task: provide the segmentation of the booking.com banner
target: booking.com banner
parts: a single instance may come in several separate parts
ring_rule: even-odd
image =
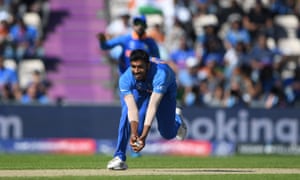
[[[188,135],[188,139],[193,140],[216,142],[227,142],[241,144],[275,144],[300,145],[300,113],[299,109],[273,109],[269,110],[261,109],[207,109],[196,107],[191,108],[184,108],[183,113],[189,129]],[[117,135],[120,110],[120,106],[10,106],[0,105],[0,140],[32,138],[82,138],[105,139],[116,139]],[[160,140],[160,136],[154,123],[148,140]]]

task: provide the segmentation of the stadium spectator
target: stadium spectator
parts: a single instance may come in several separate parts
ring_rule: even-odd
[[[4,101],[6,102],[13,101],[11,102],[15,101],[19,94],[20,89],[19,88],[17,73],[14,69],[11,69],[4,66],[4,59],[3,55],[0,54],[0,101]]]
[[[244,17],[244,13],[245,14],[243,9],[239,3],[238,4],[237,0],[230,0],[229,7],[222,7],[217,13],[218,19],[220,23],[221,24],[226,23],[227,19],[226,18],[230,16],[232,14],[238,14],[242,16],[243,17]]]
[[[293,78],[293,80],[291,84],[292,90],[294,94],[295,98],[294,102],[299,104],[297,105],[300,105],[300,66],[298,66],[295,70],[295,74]]]
[[[39,70],[34,70],[32,73],[32,77],[31,82],[30,80],[27,86],[28,87],[34,84],[35,86],[36,84],[37,90],[37,95],[40,96],[47,96],[48,90],[51,85],[51,84],[44,76]]]
[[[277,53],[268,48],[266,36],[263,34],[259,34],[255,43],[255,44],[250,53],[250,63],[252,67],[253,71],[252,77],[254,81],[258,81],[262,82],[263,90],[267,92],[270,91],[274,84],[274,68],[273,70],[274,59],[276,54]]]
[[[153,27],[148,28],[147,33],[147,34],[155,40],[157,44],[159,49],[159,53],[162,60],[169,60],[169,54],[166,46],[165,41],[166,38],[165,33],[161,24],[157,23],[153,25]]]
[[[293,0],[271,0],[269,6],[269,8],[273,15],[278,15],[289,14],[293,14],[295,13],[294,9],[296,6],[296,4],[297,2]]]
[[[197,1],[175,0],[174,5],[175,9],[170,11],[174,11],[174,23],[172,28],[164,29],[166,24],[160,24],[159,31],[153,31],[162,33],[155,41],[160,57],[172,60],[171,56],[174,51],[178,49],[182,37],[186,37],[188,46],[194,52],[200,63],[199,82],[195,87],[201,92],[199,96],[204,102],[204,99],[211,99],[215,103],[207,104],[204,103],[201,105],[226,107],[224,103],[229,94],[238,95],[250,107],[259,107],[263,108],[272,107],[284,107],[287,102],[293,106],[299,105],[297,78],[296,70],[291,73],[289,79],[284,79],[281,74],[285,72],[286,66],[280,66],[282,55],[277,53],[281,50],[278,43],[280,39],[287,37],[287,30],[274,22],[276,15],[295,14],[299,19],[299,1],[289,1],[276,0],[265,1],[257,0],[252,4],[247,1],[239,1],[235,0],[223,1],[213,1],[201,0]],[[50,11],[47,12],[47,0],[13,1],[0,0],[0,20],[3,19],[0,24],[0,32],[1,46],[8,47],[2,55],[6,58],[16,59],[18,61],[31,56],[40,57],[44,57],[43,41],[46,39],[36,37],[34,41],[28,39],[20,43],[11,41],[12,45],[8,43],[8,35],[12,35],[12,30],[16,22],[11,20],[21,19],[28,12],[34,12],[45,17],[41,19],[44,28]],[[197,37],[197,41],[195,41],[195,27],[192,20],[195,16],[211,14],[217,15],[218,19],[218,26],[213,28],[204,26],[205,33]],[[3,86],[5,91],[2,95],[2,99],[5,97],[13,99],[19,97],[18,93],[12,95],[10,85]],[[124,31],[126,35],[134,31],[135,26],[131,26],[129,15],[124,20]],[[106,37],[106,43],[112,40],[111,37],[118,38],[125,34],[111,35]],[[261,44],[265,44],[268,39],[267,48],[259,45],[261,33],[265,35],[265,40],[261,40]],[[133,48],[149,48],[144,46],[144,38],[141,43],[135,44]],[[24,44],[31,44],[33,48],[26,52]],[[239,87],[239,94],[235,91],[230,91],[230,87]],[[115,51],[110,51],[117,58],[123,58]],[[274,97],[278,97],[278,103],[270,103]],[[115,80],[117,80],[120,74],[115,66],[116,73]],[[295,38],[299,39],[300,35],[300,27],[298,30]],[[189,67],[185,67],[183,62],[182,71],[188,71]],[[160,46],[163,44],[167,51],[161,51]],[[116,26],[120,28],[106,28],[121,31],[121,26]],[[144,31],[151,31],[150,27],[145,26]],[[163,43],[156,40],[163,39],[161,35],[165,35]],[[37,31],[37,37],[44,34]],[[263,104],[266,99],[268,99],[268,105]],[[120,47],[122,56],[125,51]],[[225,29],[228,22],[229,24],[229,29]],[[299,62],[296,62],[296,66],[299,67]],[[284,94],[277,90],[282,89]],[[211,69],[213,63],[217,64]],[[107,29],[106,36],[110,33]],[[215,82],[211,79],[218,78]],[[115,63],[123,62],[118,60]],[[243,72],[248,68],[247,73]],[[269,106],[272,104],[277,104],[274,106]],[[168,33],[163,34],[164,31]],[[274,39],[275,44],[272,43]]]
[[[16,18],[16,23],[11,26],[9,33],[11,46],[10,47],[10,54],[9,58],[15,59],[18,62],[25,58],[32,57],[33,57],[37,47],[36,48],[36,43],[38,39],[39,35],[38,36],[38,31],[34,26],[26,25],[22,18]]]
[[[181,26],[184,31],[185,36],[187,44],[191,47],[194,43],[196,39],[196,35],[195,30],[193,26],[193,14],[191,8],[196,7],[194,1],[180,0],[176,0],[174,6],[175,17],[177,21],[177,23]]]
[[[239,55],[237,49],[239,43],[237,43],[237,45],[235,47],[231,46],[230,45],[225,53],[224,58],[224,75],[226,80],[228,80],[232,78],[233,72],[237,67],[240,63]]]
[[[11,2],[4,0],[0,0],[0,21],[5,21],[9,22],[13,19],[13,15],[10,12],[10,5],[9,3]]]
[[[244,101],[243,97],[242,86],[241,87],[242,82],[241,73],[238,69],[235,69],[229,82],[225,85],[224,92],[223,106],[228,108],[245,106],[247,105]],[[222,86],[222,82],[218,84],[221,84]]]
[[[20,103],[23,104],[47,104],[51,103],[51,101],[48,96],[48,90],[51,85],[51,84],[42,73],[38,70],[34,70],[32,73],[32,76],[30,80],[26,86],[23,93],[21,98],[20,99]]]
[[[8,54],[6,54],[6,49],[8,44],[9,38],[9,23],[5,20],[1,20],[0,23],[0,45],[3,50],[2,49],[2,54],[5,58],[8,57]]]
[[[188,72],[190,68],[185,65],[185,61],[189,57],[188,53],[178,53],[183,46],[182,36],[185,38],[185,45],[186,49],[190,49],[194,57],[198,58],[200,65],[200,69],[198,73],[199,83],[194,86],[200,91],[199,97],[201,105],[213,107],[231,107],[243,105],[250,107],[270,108],[275,107],[284,107],[288,103],[294,104],[295,96],[297,90],[293,89],[291,84],[296,78],[296,73],[291,73],[290,79],[283,79],[282,75],[287,67],[281,65],[285,59],[289,59],[289,55],[282,56],[279,44],[279,40],[288,37],[288,29],[275,23],[275,16],[281,14],[294,14],[299,17],[299,1],[286,1],[276,0],[266,1],[256,0],[253,2],[232,0],[226,1],[210,1],[204,0],[194,1],[176,0],[174,3],[174,18],[172,30],[167,30],[165,39],[165,43],[171,60],[177,63],[177,68],[174,70],[179,73]],[[193,18],[214,13],[218,18],[218,26],[206,26],[202,27],[205,31],[198,33],[197,41],[193,41],[195,38],[194,30],[199,27],[193,25]],[[300,29],[299,27],[296,36],[299,40]],[[185,58],[177,58],[182,56],[186,54]],[[184,103],[184,98],[180,100]],[[298,61],[295,65],[299,66]],[[268,100],[267,104],[264,103]]]
[[[197,44],[194,46],[198,47],[198,52],[196,52],[197,56],[201,57],[202,59],[202,65],[205,65],[207,57],[213,54],[219,57],[218,59],[218,63],[220,64],[224,63],[222,61],[222,57],[224,54],[225,49],[222,40],[218,37],[217,32],[217,28],[219,28],[215,25],[208,25],[204,26],[204,33],[198,36],[197,39]]]
[[[176,18],[174,19],[174,23],[171,29],[173,29],[167,33],[166,32],[165,45],[164,45],[167,49],[167,50],[169,53],[179,48],[181,39],[184,35],[185,37],[185,32],[183,28],[182,28],[180,23],[178,19]]]
[[[260,32],[258,33],[264,33],[267,37],[268,38],[272,38],[275,42],[275,46],[277,46],[278,40],[283,38],[287,38],[288,36],[287,31],[281,26],[275,23],[274,24],[274,19],[270,17],[271,18],[267,18],[267,19],[264,26],[262,26]]]
[[[127,10],[121,10],[116,18],[113,19],[108,25],[105,32],[106,32],[106,34],[112,37],[114,37],[130,33],[132,30],[130,19],[131,16]]]
[[[187,39],[184,37],[180,37],[179,47],[171,52],[170,53],[170,59],[176,64],[177,68],[176,73],[181,70],[186,68],[186,61],[188,57],[195,57],[196,55],[196,53],[194,49],[188,45]]]
[[[24,15],[28,12],[35,12],[43,16],[46,9],[47,0],[13,1],[0,0],[0,35],[1,57],[1,62],[3,58],[8,59],[15,60],[17,63],[15,69],[10,69],[1,67],[2,75],[6,73],[6,81],[9,79],[10,83],[5,83],[2,90],[2,97],[1,101],[4,101],[8,103],[13,102],[20,102],[22,91],[20,90],[17,73],[18,67],[18,62],[24,59],[29,58],[44,58],[43,38],[39,36],[44,34],[45,29],[43,27],[40,32],[36,27],[29,25],[24,22]],[[47,19],[45,15],[45,18],[43,18],[41,23],[45,25]],[[3,81],[5,78],[2,78]]]
[[[271,13],[268,8],[264,7],[262,0],[256,0],[254,7],[251,7],[249,11],[246,15],[243,22],[244,22],[244,26],[249,32],[252,40],[255,40],[255,38],[261,29],[265,26],[267,19],[272,17],[271,14]]]
[[[7,21],[5,20],[1,20],[0,23],[0,41],[1,43],[5,43],[5,40],[6,42],[8,37],[9,31],[9,25]]]
[[[220,84],[224,82],[224,76],[222,72],[221,66],[217,64],[217,56],[211,55],[207,57],[205,66],[203,66],[199,69],[198,76],[200,78],[201,82],[201,90],[206,94],[202,95],[202,96],[201,100],[204,105],[209,106],[211,106],[209,104],[211,103],[211,99],[215,90]],[[206,84],[202,86],[202,82]]]
[[[210,95],[211,97],[210,96],[210,101],[208,102],[208,106],[211,107],[225,107],[224,100],[224,89],[222,85],[223,84],[219,84]]]
[[[49,104],[50,101],[48,97],[44,94],[40,94],[40,90],[38,84],[32,83],[26,89],[20,100],[20,103],[23,104]]]
[[[45,36],[46,27],[48,26],[50,11],[50,6],[48,0],[26,0],[22,2],[19,9],[22,9],[20,14],[23,16],[27,13],[32,13],[37,14],[40,20],[40,24],[37,24],[39,27],[41,38],[43,37],[41,36]]]
[[[237,43],[241,41],[242,42],[247,46],[249,46],[251,42],[251,37],[247,29],[243,26],[242,19],[241,15],[237,14],[232,14],[228,17],[228,21],[230,25],[230,28],[226,31],[225,36],[225,42],[230,42],[228,43],[232,46],[236,46]]]
[[[186,106],[192,106],[200,102],[199,99],[199,87],[200,81],[198,77],[198,71],[200,63],[199,62],[196,57],[190,56],[192,57],[188,57],[186,61],[186,67],[188,68],[183,69],[178,72],[178,89],[182,89],[183,91],[183,95],[182,99],[183,103],[182,104]]]

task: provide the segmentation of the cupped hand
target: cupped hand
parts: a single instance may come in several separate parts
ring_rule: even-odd
[[[145,146],[145,138],[141,137],[135,137],[131,136],[130,140],[130,144],[132,148],[134,151],[135,152],[140,152]]]

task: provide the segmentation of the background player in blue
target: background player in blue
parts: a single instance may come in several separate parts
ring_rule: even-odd
[[[121,74],[125,72],[128,67],[130,66],[130,62],[129,57],[132,50],[137,49],[142,49],[148,52],[150,56],[159,58],[160,57],[159,53],[159,49],[157,44],[153,38],[149,37],[146,36],[146,30],[147,26],[146,17],[142,15],[143,16],[137,16],[133,18],[133,30],[131,34],[128,34],[120,36],[107,40],[104,34],[99,32],[98,37],[100,44],[101,49],[106,50],[112,49],[114,47],[119,46],[123,47],[120,55],[118,65],[119,63],[119,71]]]
[[[151,61],[146,51],[139,49],[132,51],[130,58],[130,67],[121,76],[119,80],[119,86],[121,98],[123,98],[122,105],[122,113],[120,119],[118,139],[116,150],[113,159],[108,163],[107,168],[114,170],[122,170],[127,169],[126,158],[126,149],[129,141],[133,150],[137,152],[141,151],[145,145],[146,139],[154,119],[156,117],[160,134],[166,139],[171,139],[175,137],[180,140],[182,140],[186,137],[187,130],[182,118],[180,109],[176,107],[176,98],[177,88],[175,74],[168,65],[159,61]]]

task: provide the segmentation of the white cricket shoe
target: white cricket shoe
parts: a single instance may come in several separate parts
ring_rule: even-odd
[[[128,167],[125,161],[122,161],[118,156],[116,157],[115,157],[111,160],[109,161],[107,165],[107,169],[114,170],[126,170]]]
[[[184,140],[186,138],[187,134],[187,128],[186,123],[185,123],[183,118],[181,109],[177,107],[176,110],[176,114],[180,116],[182,121],[182,123],[179,128],[177,132],[176,139],[180,140]]]

